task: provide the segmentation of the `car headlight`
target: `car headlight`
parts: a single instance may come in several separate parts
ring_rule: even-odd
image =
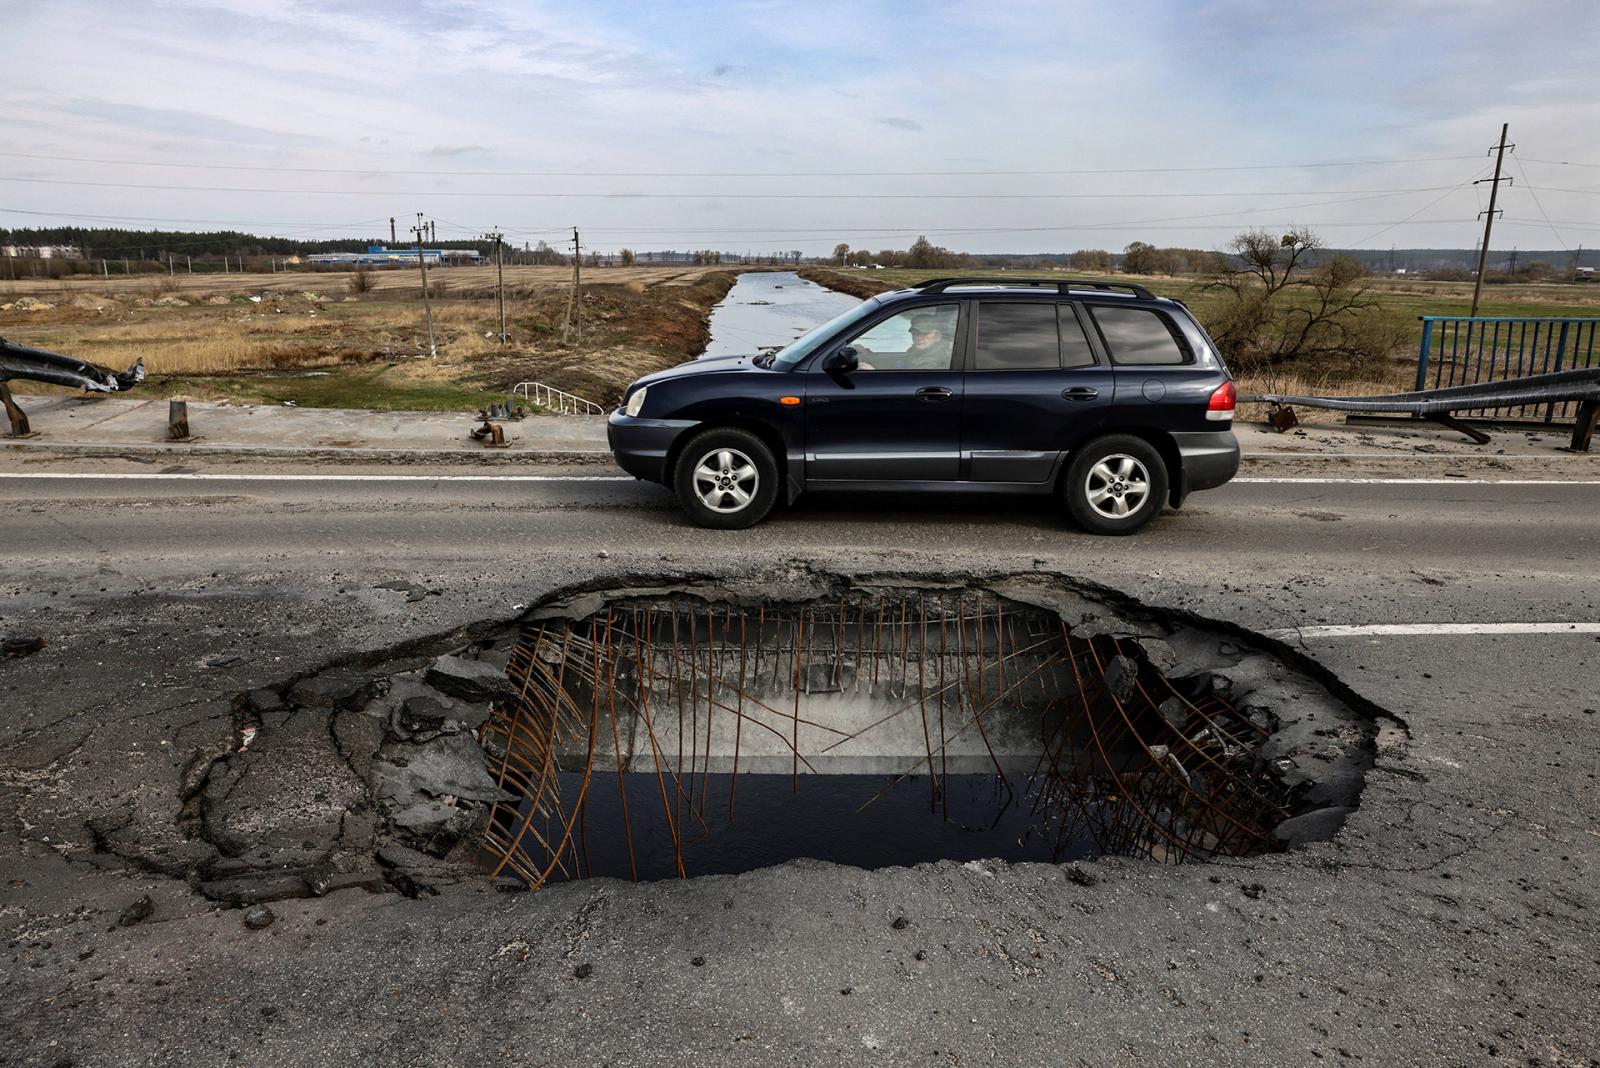
[[[647,395],[647,387],[641,387],[632,393],[628,399],[625,410],[625,414],[630,417],[637,417],[641,412]]]

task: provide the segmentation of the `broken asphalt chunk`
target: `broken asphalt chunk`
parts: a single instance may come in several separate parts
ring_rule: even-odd
[[[513,684],[502,671],[487,663],[458,656],[444,656],[435,661],[425,674],[424,681],[430,686],[450,696],[469,702],[486,702],[511,700],[515,695]]]
[[[154,904],[152,898],[148,895],[144,895],[125,907],[120,913],[117,921],[119,926],[130,927],[139,924],[151,916],[154,910]]]
[[[40,637],[8,637],[0,640],[0,653],[9,658],[30,655],[44,648],[46,641]]]
[[[365,674],[345,669],[336,669],[299,680],[291,687],[289,695],[291,700],[301,707],[359,709],[372,697],[373,681]]]

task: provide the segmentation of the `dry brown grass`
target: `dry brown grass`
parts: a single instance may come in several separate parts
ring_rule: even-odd
[[[317,368],[355,368],[376,360],[396,365],[383,381],[454,383],[476,389],[499,390],[531,378],[602,401],[613,399],[627,383],[642,374],[692,358],[706,343],[706,314],[733,282],[730,272],[652,268],[585,272],[583,341],[565,344],[560,336],[571,272],[557,269],[521,269],[521,273],[540,272],[559,283],[541,285],[508,269],[508,325],[514,344],[497,344],[497,305],[461,284],[474,270],[450,268],[447,295],[431,303],[440,356],[428,359],[424,308],[414,293],[380,289],[355,300],[345,297],[348,275],[322,275],[334,285],[312,289],[299,277],[292,292],[268,291],[258,303],[235,290],[217,288],[218,276],[205,277],[208,286],[170,294],[172,279],[139,278],[121,289],[72,285],[66,293],[40,293],[53,308],[0,310],[0,335],[119,369],[142,357],[151,376],[186,376],[197,396],[224,377]]]
[[[346,294],[349,270],[319,272],[304,271],[244,274],[155,274],[120,277],[81,276],[64,279],[0,279],[0,294],[7,300],[27,294],[52,301],[82,292],[106,293],[120,299],[175,293],[186,296],[197,293],[256,294],[264,292]],[[636,282],[648,287],[664,285],[693,285],[726,268],[696,267],[637,266],[583,269],[584,284],[610,285]],[[507,266],[504,272],[508,291],[524,296],[543,289],[568,287],[571,277],[571,267]],[[430,282],[443,282],[452,293],[482,296],[493,295],[495,272],[492,266],[429,269]],[[419,271],[387,268],[372,270],[373,295],[420,296]]]
[[[1356,371],[1335,365],[1313,368],[1282,369],[1241,376],[1238,383],[1239,393],[1314,396],[1367,396],[1407,391],[1415,386],[1415,362],[1397,359]],[[1345,413],[1303,408],[1296,409],[1301,422],[1328,422],[1343,419]],[[1260,421],[1265,419],[1267,406],[1263,404],[1240,404],[1239,415],[1240,420]]]

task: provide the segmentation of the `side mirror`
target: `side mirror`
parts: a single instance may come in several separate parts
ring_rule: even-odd
[[[857,351],[852,346],[844,346],[833,353],[825,360],[823,369],[830,374],[849,374],[859,369],[859,359]]]

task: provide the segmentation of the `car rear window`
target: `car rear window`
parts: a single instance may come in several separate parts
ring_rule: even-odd
[[[1082,324],[1073,306],[1064,304],[1057,306],[1059,311],[1059,331],[1062,367],[1071,368],[1095,365],[1096,360]]]
[[[1175,365],[1189,362],[1188,352],[1176,333],[1176,327],[1162,314],[1146,309],[1102,306],[1092,308],[1092,314],[1105,340],[1114,363],[1121,365]]]
[[[1056,307],[1053,303],[1011,303],[983,302],[979,310],[977,343],[974,368],[980,371],[1005,370],[1055,370],[1061,366]]]

